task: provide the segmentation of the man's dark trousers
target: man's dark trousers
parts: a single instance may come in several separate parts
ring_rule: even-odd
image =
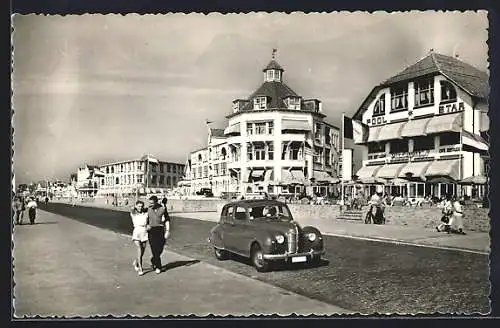
[[[154,268],[162,269],[161,259],[161,255],[163,251],[165,244],[165,230],[164,226],[155,226],[150,228],[148,235],[152,256],[151,262]]]

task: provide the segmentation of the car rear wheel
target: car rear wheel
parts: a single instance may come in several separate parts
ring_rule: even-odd
[[[214,247],[214,253],[216,258],[221,261],[225,260],[229,258],[229,253],[227,251]]]
[[[268,271],[269,267],[269,262],[264,259],[263,257],[263,253],[261,248],[258,244],[254,244],[252,247],[251,254],[251,258],[253,266],[255,267],[258,272],[264,272]]]

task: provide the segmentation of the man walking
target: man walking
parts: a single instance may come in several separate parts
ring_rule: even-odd
[[[156,196],[152,196],[149,198],[150,204],[149,202],[148,214],[149,224],[150,228],[148,232],[148,237],[152,255],[151,263],[153,268],[157,274],[161,273],[162,268],[161,259],[161,255],[163,251],[165,243],[165,225],[162,219],[165,213],[165,209],[162,205],[158,203],[158,199]]]

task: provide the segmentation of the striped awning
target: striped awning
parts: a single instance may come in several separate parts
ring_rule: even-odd
[[[383,140],[401,139],[401,133],[402,129],[406,123],[407,122],[399,122],[397,123],[393,123],[384,125],[381,129],[378,136],[378,140],[382,141]]]
[[[281,129],[284,130],[293,130],[308,131],[312,129],[310,123],[306,120],[283,119],[281,123],[282,125]]]
[[[421,177],[421,178],[425,177],[425,173],[428,168],[432,162],[433,161],[425,161],[423,162],[411,162],[405,165],[401,170],[399,176],[400,178],[404,178],[408,176],[408,175],[412,177]]]
[[[271,181],[272,179],[273,169],[268,169],[270,170],[266,170],[264,176],[264,181]]]
[[[427,118],[410,120],[405,124],[401,131],[401,137],[409,137],[422,136],[426,134],[427,123],[428,124],[432,118]]]
[[[376,177],[380,178],[389,179],[393,179],[399,176],[401,169],[407,164],[403,163],[399,163],[401,164],[387,164],[381,167],[376,174]]]
[[[367,141],[369,142],[376,141],[380,140],[378,138],[381,130],[382,128],[382,126],[371,126],[372,127],[369,127],[368,139]]]
[[[324,171],[313,171],[313,178],[317,181],[315,182],[320,182],[335,183],[339,182],[339,180],[332,177],[326,172]]]
[[[426,177],[433,176],[442,176],[449,177],[455,180],[459,180],[459,159],[455,159],[451,160],[447,160],[433,161],[426,171],[425,175]]]
[[[375,165],[371,166],[364,166],[357,171],[356,176],[358,176],[358,179],[365,179],[370,177],[374,177],[377,172],[382,166],[380,165]]]
[[[473,134],[469,132],[464,130],[463,132],[462,130],[462,142],[464,146],[464,148],[468,148],[474,152],[488,151],[489,150],[489,146],[488,144],[481,136]]]
[[[225,136],[226,135],[235,134],[240,134],[241,132],[240,127],[240,123],[236,123],[236,124],[228,126],[224,131]]]
[[[463,115],[462,111],[457,113],[447,114],[443,115],[435,116],[431,118],[426,128],[426,134],[434,134],[444,132],[459,132],[462,128],[462,121]]]

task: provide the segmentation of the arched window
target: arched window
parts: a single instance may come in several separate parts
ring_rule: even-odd
[[[109,167],[106,167],[106,174],[109,174]]]
[[[101,185],[105,185],[105,179],[103,179],[105,178],[101,179]]]
[[[198,156],[198,161],[201,162],[202,160],[202,156],[200,153]]]
[[[224,147],[221,149],[221,154],[224,161],[226,159],[227,153],[226,149]]]
[[[116,177],[115,182],[116,185],[119,185],[120,183],[119,177]]]
[[[441,86],[441,102],[455,101],[457,99],[457,95],[455,87],[450,82],[446,81],[442,81],[440,82]]]
[[[111,173],[115,173],[114,170],[114,166],[112,166],[111,169]]]
[[[247,193],[251,193],[252,191],[252,190],[251,186],[248,186],[246,190]]]

